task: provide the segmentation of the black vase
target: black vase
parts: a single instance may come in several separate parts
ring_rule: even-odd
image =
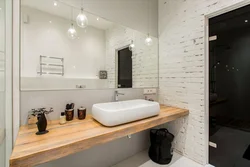
[[[38,121],[37,124],[38,132],[35,134],[40,135],[45,134],[49,132],[50,131],[46,130],[47,126],[47,121],[46,117],[44,113],[40,114],[37,116]]]

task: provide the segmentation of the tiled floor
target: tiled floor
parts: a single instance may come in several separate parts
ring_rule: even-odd
[[[147,150],[144,151],[133,156],[126,160],[121,162],[113,167],[205,167],[191,160],[176,153],[174,153],[173,159],[171,163],[168,165],[159,165],[150,160],[147,154]],[[209,167],[208,165],[207,167]],[[212,167],[211,165],[210,167]]]

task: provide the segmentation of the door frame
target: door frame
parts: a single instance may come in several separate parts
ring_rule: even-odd
[[[240,8],[245,6],[250,5],[250,0],[244,0],[241,2],[239,2],[230,6],[227,7],[205,15],[205,27],[204,25],[205,31],[205,36],[204,41],[205,39],[204,45],[205,43],[205,50],[204,48],[205,54],[205,63],[204,67],[205,67],[204,73],[205,77],[204,76],[205,82],[205,87],[204,91],[205,98],[204,96],[205,102],[205,145],[207,146],[205,150],[206,155],[206,164],[209,164],[209,122],[209,19],[229,12]]]

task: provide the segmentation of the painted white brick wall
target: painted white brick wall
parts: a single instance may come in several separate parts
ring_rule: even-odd
[[[176,137],[174,144],[177,151],[199,163],[204,164],[206,163],[206,148],[209,147],[205,145],[205,110],[204,95],[205,85],[204,81],[205,67],[205,46],[204,42],[205,32],[205,16],[236,4],[244,1],[242,0],[159,0],[159,72],[159,101],[165,104],[189,109],[190,113],[188,117],[178,120],[167,125],[170,131],[174,133]]]
[[[125,27],[117,25],[112,28],[106,31],[106,69],[108,72],[109,88],[115,88],[115,75],[116,67],[115,65],[116,49],[119,49],[129,45],[133,39],[135,45],[135,49],[133,51],[133,57],[132,55],[133,63],[133,88],[157,87],[158,87],[158,39],[153,37],[152,37],[154,44],[149,47],[144,44],[147,35],[135,30]]]

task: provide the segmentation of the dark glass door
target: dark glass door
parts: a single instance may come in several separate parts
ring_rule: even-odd
[[[126,49],[119,50],[118,53],[118,88],[132,88],[132,52],[128,49],[130,48],[124,48]]]

